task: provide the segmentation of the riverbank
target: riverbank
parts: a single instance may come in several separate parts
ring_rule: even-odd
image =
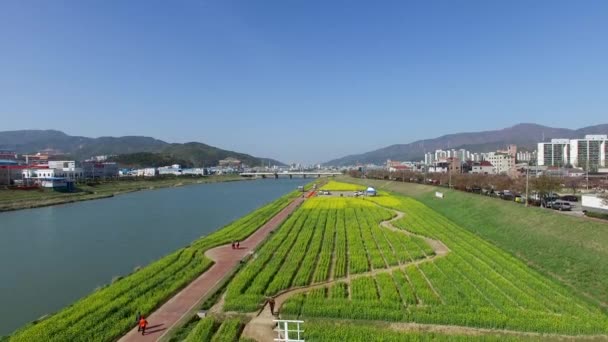
[[[26,325],[14,332],[10,339],[18,341],[46,340],[44,341],[93,340],[114,341],[132,328],[133,324],[132,316],[139,312],[147,316],[211,267],[214,263],[203,254],[209,249],[235,241],[244,241],[296,199],[300,200],[300,192],[292,191],[209,234],[193,241],[186,246],[148,264],[123,277],[116,277],[111,284],[100,287],[92,293],[51,315]],[[78,319],[84,312],[88,316],[87,320]],[[122,235],[130,242],[130,237]],[[166,234],[165,239],[169,238],[171,234]],[[187,203],[197,203],[191,200]]]
[[[78,184],[75,192],[67,193],[54,191],[49,189],[33,190],[0,190],[0,212],[17,210],[49,206],[112,197],[116,195],[138,191],[199,184],[236,181],[244,180],[239,175],[227,175],[225,176],[185,177],[186,176],[155,179],[120,180],[104,181],[96,183],[82,184]]]

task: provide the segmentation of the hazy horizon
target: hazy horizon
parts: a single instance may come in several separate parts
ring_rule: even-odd
[[[105,136],[145,135],[171,142],[197,141],[221,148],[284,161],[322,162],[391,145],[455,133],[502,129],[525,121],[553,127],[578,128],[605,122],[608,84],[608,44],[608,2],[518,1],[500,3],[479,1],[383,2],[212,2],[167,3],[102,1],[59,3],[40,1],[8,1],[0,4],[0,46],[3,52],[0,61],[0,131],[28,128],[56,129],[71,135],[92,137]]]

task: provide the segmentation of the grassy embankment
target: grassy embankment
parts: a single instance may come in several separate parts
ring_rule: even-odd
[[[14,332],[8,339],[12,341],[114,341],[133,327],[135,314],[139,312],[147,316],[164,302],[210,267],[212,263],[203,253],[210,248],[236,240],[243,240],[274,216],[300,194],[294,191],[258,209],[211,234],[195,241],[188,246],[156,261],[145,267],[98,290],[50,316],[31,323]]]
[[[152,179],[123,180],[103,181],[96,184],[78,184],[75,192],[69,193],[54,191],[49,189],[37,190],[0,190],[0,212],[46,206],[110,197],[120,194],[136,191],[169,187],[196,184],[221,182],[242,180],[240,176],[233,175],[225,176],[191,177],[176,177]]]
[[[539,208],[526,208],[520,204],[463,192],[412,183],[389,182],[381,180],[366,180],[344,177],[339,180],[367,185],[407,195],[420,201],[462,227],[518,257],[537,270],[560,281],[604,308],[608,307],[608,262],[608,224],[585,218],[569,216],[558,212]],[[445,195],[444,199],[435,198],[435,191],[442,191]]]

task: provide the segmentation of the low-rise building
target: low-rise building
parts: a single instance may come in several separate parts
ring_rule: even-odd
[[[118,177],[119,171],[118,165],[113,162],[102,162],[90,161],[86,161],[81,164],[85,178],[90,179],[107,178],[111,178]]]
[[[182,175],[194,175],[201,176],[206,175],[208,174],[206,169],[202,168],[188,168],[186,169],[182,169]]]
[[[2,149],[0,149],[0,160],[15,160],[19,159],[17,158],[18,156],[16,152],[12,150]]]
[[[43,178],[39,181],[39,185],[45,188],[59,189],[63,189],[70,190],[70,188],[73,188],[73,182],[62,177],[51,177],[47,178]]]
[[[0,166],[0,185],[7,186],[13,185],[16,181],[22,179],[22,174],[23,169],[27,167],[25,166],[14,164],[3,163]]]
[[[487,175],[496,174],[496,170],[492,163],[484,160],[484,161],[473,163],[470,173],[475,174],[485,174]]]
[[[176,164],[173,164],[175,165],[160,167],[158,169],[158,174],[161,175],[175,175],[177,176],[182,175],[182,169],[180,165]]]
[[[154,177],[158,175],[158,170],[155,168],[144,168],[142,169],[132,170],[130,175],[136,176],[139,177]]]

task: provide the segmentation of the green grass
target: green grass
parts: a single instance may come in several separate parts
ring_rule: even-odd
[[[400,196],[385,195],[363,199],[317,198],[308,201],[297,211],[311,217],[317,216],[314,232],[322,234],[323,213],[329,208],[342,208],[345,212],[347,229],[358,228],[361,233],[355,236],[347,234],[348,254],[351,262],[360,254],[375,271],[402,261],[400,268],[387,273],[380,273],[354,278],[346,286],[351,297],[337,294],[335,288],[319,288],[288,300],[281,312],[304,319],[323,318],[409,322],[529,332],[567,334],[605,334],[608,330],[608,317],[595,305],[581,300],[575,292],[531,269],[520,260],[458,225],[418,201]],[[273,281],[266,289],[268,295],[288,287],[291,273],[296,275],[290,287],[306,285],[296,280],[299,274],[310,274],[310,264],[297,255],[318,255],[314,236],[310,239],[306,223],[299,231],[299,235],[307,236],[302,246],[308,245],[307,251],[302,251],[297,242],[289,248],[282,271],[274,272]],[[400,211],[405,215],[391,224],[406,231],[441,241],[449,250],[446,255],[410,265],[412,252],[423,252],[427,255],[426,244],[399,243],[398,235],[407,236],[379,227],[379,222],[392,216],[383,214],[372,202]],[[272,273],[269,264],[256,274]],[[410,257],[400,258],[396,252],[406,250]],[[285,277],[288,281],[281,281],[279,286],[272,287],[273,282]],[[370,270],[367,265],[362,269],[353,269],[358,273]],[[361,247],[353,248],[359,240],[364,243]],[[257,284],[262,277],[256,277],[251,284]],[[298,272],[288,272],[291,264]]]
[[[320,188],[321,190],[336,191],[352,191],[365,190],[366,188],[365,186],[350,184],[330,180],[329,182],[328,182]]]
[[[225,310],[247,312],[255,311],[263,304],[265,296],[274,295],[285,289],[328,280],[330,272],[333,256],[341,260],[350,259],[349,274],[369,272],[370,261],[374,269],[383,269],[395,265],[399,262],[421,259],[426,255],[418,247],[417,243],[425,244],[422,239],[391,231],[384,231],[379,228],[378,223],[392,217],[393,213],[362,199],[334,197],[316,197],[307,200],[272,236],[257,253],[257,257],[240,271],[229,284],[226,293]],[[342,231],[337,244],[333,244],[333,237],[338,234],[336,228]],[[346,277],[346,273],[335,272],[333,278]],[[416,249],[404,253],[406,246],[416,246]],[[345,245],[348,239],[348,251]],[[393,250],[392,245],[399,247]]]
[[[143,179],[125,179],[108,181],[104,181],[94,184],[77,184],[77,190],[71,193],[55,191],[50,189],[32,190],[12,190],[0,189],[0,211],[14,210],[59,204],[107,197],[122,193],[151,189],[196,184],[241,180],[240,176],[229,175],[227,176],[191,177],[186,176],[180,177],[153,178]]]
[[[220,327],[211,340],[211,342],[231,342],[238,341],[239,337],[244,326],[244,323],[241,318],[237,317],[233,318],[228,318],[222,322]],[[201,341],[200,339],[196,341]]]
[[[206,317],[199,320],[195,327],[190,332],[185,339],[185,342],[189,342],[210,341],[213,336],[219,325],[214,319],[213,317]]]
[[[446,217],[455,223],[523,260],[530,266],[570,286],[576,291],[604,306],[608,306],[608,247],[608,224],[589,219],[569,216],[554,211],[538,208],[527,208],[519,204],[473,194],[418,184],[394,182],[379,180],[360,180],[352,178],[342,178],[346,181],[370,184],[382,189],[397,192],[413,197]],[[435,191],[442,191],[445,195],[444,199],[435,198]]]
[[[340,341],[363,342],[375,341],[392,342],[419,341],[448,341],[452,342],[485,341],[507,342],[512,341],[535,341],[535,338],[526,338],[497,334],[485,334],[481,336],[457,334],[446,334],[434,332],[398,331],[394,330],[387,324],[363,324],[359,322],[356,326],[351,323],[329,323],[325,321],[313,320],[314,321],[305,322],[302,326],[305,341]]]

